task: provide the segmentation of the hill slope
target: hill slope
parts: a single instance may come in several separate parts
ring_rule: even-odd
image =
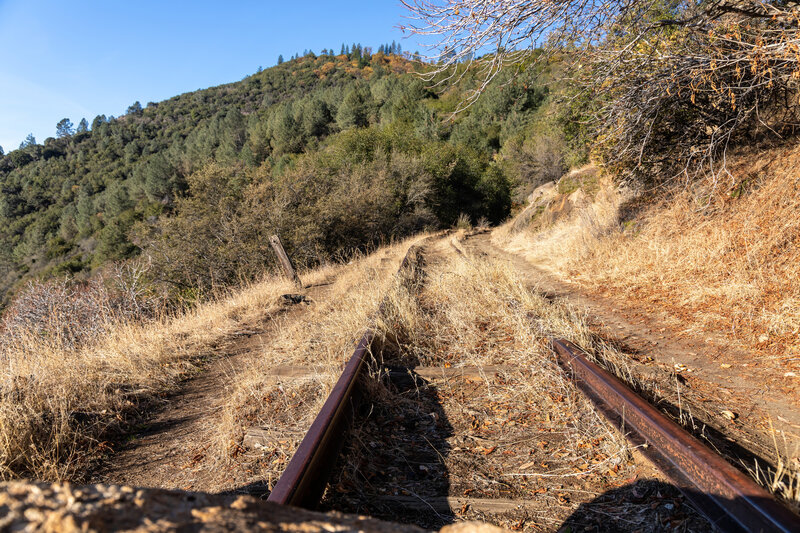
[[[417,66],[402,57],[380,53],[368,56],[357,50],[349,55],[308,55],[249,76],[242,81],[185,94],[142,108],[137,102],[120,118],[97,116],[88,129],[28,145],[0,157],[0,298],[7,302],[7,293],[23,279],[72,273],[83,275],[110,262],[139,254],[143,248],[155,250],[147,256],[158,264],[156,277],[183,287],[221,284],[250,275],[270,260],[258,242],[267,231],[283,231],[289,248],[303,264],[427,227],[453,223],[463,211],[474,221],[483,216],[496,222],[507,215],[510,204],[510,173],[493,159],[505,142],[524,133],[547,98],[547,89],[521,79],[492,87],[474,113],[461,114],[456,121],[443,122],[472,83],[469,78],[440,98],[411,73]],[[184,261],[199,239],[214,239],[225,244],[202,252],[215,258]],[[230,249],[240,258],[245,248],[252,260],[241,268],[228,265]],[[222,227],[227,219],[246,229],[245,233]],[[378,216],[358,214],[366,208]],[[242,206],[253,197],[258,205]],[[203,228],[187,236],[185,230]]]

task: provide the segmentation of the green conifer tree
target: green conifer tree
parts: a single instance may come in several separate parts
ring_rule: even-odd
[[[71,136],[74,133],[73,124],[68,118],[64,118],[56,124],[56,134],[58,138],[62,138]]]

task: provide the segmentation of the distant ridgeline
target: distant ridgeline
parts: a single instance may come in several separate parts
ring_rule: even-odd
[[[539,120],[549,91],[543,85],[503,75],[469,111],[449,117],[476,82],[470,75],[441,95],[413,74],[426,66],[397,54],[385,53],[399,48],[387,44],[375,55],[355,44],[338,55],[309,53],[233,83],[180,95],[159,103],[133,104],[124,116],[81,121],[76,131],[67,119],[58,123],[57,136],[38,144],[32,136],[16,150],[0,156],[0,299],[4,304],[25,279],[70,275],[85,277],[108,263],[141,255],[147,259],[153,279],[182,290],[234,284],[257,275],[275,264],[266,237],[280,232],[289,253],[302,266],[352,253],[381,241],[428,228],[452,225],[462,213],[477,221],[499,222],[509,214],[515,170],[502,156],[505,144],[519,146]]]

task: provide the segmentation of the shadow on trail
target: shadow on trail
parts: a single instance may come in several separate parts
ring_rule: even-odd
[[[362,399],[330,477],[319,510],[364,515],[389,521],[413,524],[424,528],[437,529],[454,521],[455,516],[448,502],[450,482],[445,460],[450,450],[448,439],[453,436],[453,429],[446,416],[435,387],[415,373],[408,360],[401,362],[395,359],[388,365],[373,364],[372,377],[362,377]],[[233,494],[246,494],[267,500],[271,488],[266,480],[251,483],[225,492]]]
[[[381,318],[391,326],[371,345],[372,359],[371,370],[362,382],[363,400],[359,411],[354,418],[354,425],[332,475],[321,508],[350,513],[365,514],[377,518],[416,525],[425,528],[439,528],[454,521],[455,517],[448,501],[451,479],[445,462],[451,448],[448,440],[454,433],[435,386],[414,372],[421,362],[418,356],[404,349],[407,340],[397,318],[403,311],[393,307],[394,302],[390,299],[381,304]],[[409,293],[417,294],[426,281],[425,254],[420,248],[404,259],[400,281]]]
[[[711,525],[699,515],[675,486],[655,480],[640,480],[608,491],[588,502],[581,504],[567,519],[557,531],[564,532],[604,532],[637,531],[643,533],[650,533],[670,531],[712,531]]]
[[[380,370],[380,381],[366,384],[368,400],[362,404],[361,413],[356,416],[354,427],[332,477],[322,505],[324,509],[361,514],[402,523],[410,523],[426,528],[437,528],[453,522],[455,518],[447,499],[450,487],[449,474],[445,463],[450,447],[447,439],[453,435],[453,429],[446,416],[435,387],[415,373],[412,365],[384,365]]]
[[[761,528],[754,524],[742,527],[712,503],[706,494],[688,490],[684,496],[675,485],[655,480],[641,480],[607,491],[589,502],[581,504],[559,528],[559,532],[604,532],[635,531],[643,533],[668,532],[749,531],[774,531],[773,527]],[[800,531],[800,516],[793,518],[787,509],[784,519],[791,531]],[[747,504],[737,499],[725,502],[733,508],[744,509]],[[756,505],[767,505],[773,502],[754,498]],[[748,513],[746,519],[752,519],[754,513]]]

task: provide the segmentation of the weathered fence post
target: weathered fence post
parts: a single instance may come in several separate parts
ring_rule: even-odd
[[[277,234],[270,237],[269,241],[277,256],[288,278],[292,280],[298,288],[302,288],[303,286],[301,281],[288,255],[285,251],[278,235]]]

